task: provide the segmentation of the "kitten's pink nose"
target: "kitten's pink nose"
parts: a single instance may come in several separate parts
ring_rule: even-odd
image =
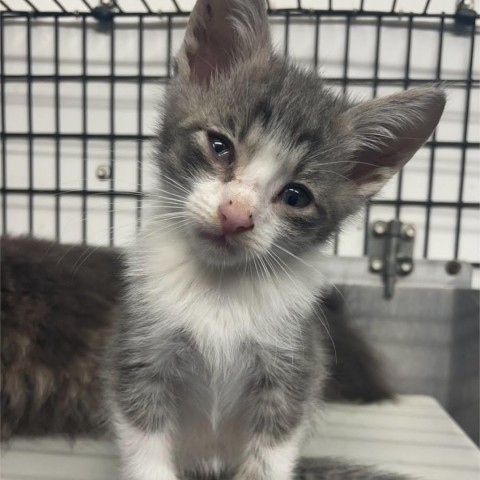
[[[253,217],[250,207],[244,203],[237,201],[228,200],[221,204],[218,211],[220,219],[222,225],[222,229],[225,234],[237,234],[254,228]]]

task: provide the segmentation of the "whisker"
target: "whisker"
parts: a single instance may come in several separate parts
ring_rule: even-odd
[[[267,250],[267,255],[265,258],[265,262],[269,265],[272,277],[274,276],[278,284],[280,284],[280,279],[277,273],[274,265],[272,262],[272,256],[270,252],[268,251]]]
[[[165,181],[165,182],[170,184],[170,185],[179,189],[186,193],[188,195],[190,195],[190,193],[186,188],[170,177],[168,176],[164,173],[162,173],[161,177],[161,181]]]
[[[75,263],[72,268],[72,272],[71,277],[73,278],[82,265],[87,261],[90,256],[94,254],[98,249],[102,247],[101,245],[97,245],[97,246],[91,248],[89,252],[87,249],[88,252],[82,260],[79,260],[84,256],[85,252],[79,257]]]
[[[325,330],[329,338],[332,345],[333,350],[335,359],[335,363],[336,365],[338,361],[336,348],[335,343],[328,327],[328,321],[327,317],[321,308],[320,305],[318,305],[324,321],[322,321],[322,319],[319,315],[316,309],[312,310],[318,319]]]
[[[297,256],[288,250],[282,247],[276,243],[274,243],[273,246],[281,250],[304,265],[312,269],[328,282],[339,294],[343,299],[344,297],[342,293],[330,279],[324,274],[316,268],[311,265],[301,258]]]
[[[267,269],[265,264],[263,261],[262,257],[258,257],[260,267],[264,273],[263,277],[264,275],[265,282],[269,282],[271,277],[270,276]]]
[[[180,201],[180,200],[166,196],[162,195],[157,195],[152,199],[161,199],[165,201],[182,205],[185,205],[185,200]]]
[[[319,173],[329,173],[340,177],[348,181],[352,180],[350,179],[344,175],[340,174],[340,173],[329,170],[326,170],[322,169],[317,172]]]
[[[255,257],[252,258],[254,264],[255,270],[257,274],[258,279],[260,280],[259,269],[258,271],[257,263]]]
[[[159,191],[163,193],[168,194],[169,197],[174,196],[172,197],[178,198],[184,201],[187,200],[187,197],[183,195],[181,195],[175,194],[167,190],[159,188],[156,188],[156,191]],[[153,198],[155,195],[156,194],[152,194]]]
[[[271,252],[274,257],[273,257],[276,261],[276,262],[292,282],[294,284],[298,282],[298,277],[292,269],[277,255],[272,251]],[[291,274],[286,270],[290,270]]]
[[[153,204],[149,205],[156,208],[167,209],[185,210],[185,206],[183,205],[167,202],[169,201],[163,201]]]

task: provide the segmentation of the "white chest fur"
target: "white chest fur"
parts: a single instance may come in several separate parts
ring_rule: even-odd
[[[301,327],[301,319],[310,314],[316,296],[326,282],[311,263],[319,257],[318,251],[301,261],[292,259],[289,266],[290,271],[281,271],[263,274],[253,268],[224,270],[223,272],[213,271],[194,258],[186,242],[176,235],[167,235],[146,230],[140,237],[130,257],[129,275],[143,280],[139,282],[131,282],[140,290],[131,292],[133,297],[141,296],[148,311],[152,329],[169,327],[189,332],[205,358],[216,364],[232,360],[239,345],[246,339],[284,349],[291,348]]]

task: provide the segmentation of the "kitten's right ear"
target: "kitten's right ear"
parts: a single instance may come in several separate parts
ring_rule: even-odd
[[[227,71],[237,62],[243,58],[248,58],[263,51],[271,52],[271,42],[265,0],[198,0],[190,15],[183,45],[177,57],[178,75],[186,76],[195,82],[207,86],[213,76]]]

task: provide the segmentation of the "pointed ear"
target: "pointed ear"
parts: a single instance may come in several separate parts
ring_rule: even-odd
[[[440,89],[432,87],[416,88],[400,93],[366,102],[347,110],[341,117],[342,124],[347,126],[350,137],[349,143],[353,140],[354,156],[353,167],[348,174],[350,179],[357,185],[360,194],[368,197],[378,192],[388,180],[406,164],[420,147],[426,142],[437,125],[442,114],[446,100],[445,93]]]
[[[242,58],[248,58],[255,53],[266,49],[270,52],[271,46],[270,35],[265,0],[198,0],[190,16],[183,45],[177,57],[178,74],[190,77],[195,82],[206,85],[215,74],[227,71],[234,63]]]

